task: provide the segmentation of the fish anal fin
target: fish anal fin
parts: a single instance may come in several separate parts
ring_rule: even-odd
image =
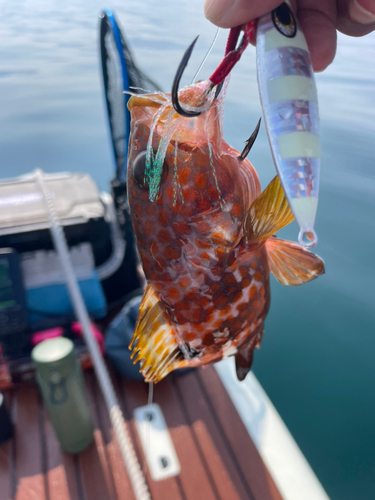
[[[275,176],[268,186],[252,204],[245,219],[244,228],[245,233],[248,240],[261,242],[272,236],[279,230],[294,220],[294,217],[286,198],[279,177]]]
[[[264,329],[263,323],[256,331],[247,343],[241,347],[235,355],[235,361],[236,371],[237,377],[239,381],[243,381],[247,375],[250,371],[252,366],[253,360],[254,349],[260,346]]]
[[[296,286],[310,281],[325,273],[324,261],[319,257],[296,243],[276,238],[271,238],[267,240],[266,245],[268,255],[268,259],[271,271],[277,280],[284,285],[291,285]]]
[[[158,297],[151,286],[147,284],[140,307],[134,334],[129,348],[132,352],[131,356],[135,363],[140,360],[141,366],[141,371],[147,382],[158,382],[170,372],[177,368],[185,366],[186,362],[178,344],[176,332],[160,305],[160,301]]]

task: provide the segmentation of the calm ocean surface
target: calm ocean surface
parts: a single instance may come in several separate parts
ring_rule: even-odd
[[[328,70],[316,76],[320,103],[323,161],[320,200],[316,229],[319,237],[317,251],[326,261],[326,275],[311,283],[297,288],[286,288],[273,281],[272,304],[261,349],[256,353],[254,371],[332,499],[337,500],[362,500],[375,498],[375,362],[375,63],[375,34],[361,39],[340,36],[336,60]],[[141,68],[169,92],[175,69],[186,47],[199,32],[201,37],[187,71],[185,83],[189,82],[214,36],[215,28],[203,18],[203,0],[191,0],[182,2],[147,0],[115,0],[107,4],[98,1],[14,0],[0,3],[1,24],[0,69],[0,177],[14,176],[38,168],[51,172],[66,170],[91,172],[101,188],[106,189],[113,172],[113,163],[108,135],[98,57],[98,15],[103,8],[114,9]],[[226,103],[225,136],[231,144],[240,149],[261,115],[256,78],[254,48],[250,47],[233,73]],[[264,127],[250,155],[264,187],[275,174]],[[199,77],[207,78],[221,59],[227,34],[222,30],[215,48]],[[285,238],[297,239],[297,226],[292,225],[282,232]]]

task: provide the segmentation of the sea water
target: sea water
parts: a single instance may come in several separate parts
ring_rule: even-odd
[[[272,304],[261,349],[255,353],[254,371],[330,496],[334,500],[361,500],[375,498],[375,367],[375,263],[375,33],[359,40],[339,35],[337,57],[332,65],[317,77],[321,119],[322,157],[321,191],[316,226],[319,241],[316,251],[326,262],[326,275],[302,287],[283,287],[272,279]],[[100,72],[98,27],[100,11],[104,8],[114,9],[141,68],[165,90],[169,92],[175,71],[184,51],[197,34],[201,35],[182,83],[189,84],[215,33],[215,28],[203,17],[203,1],[113,0],[108,4],[97,1],[16,0],[1,3],[0,92],[0,177],[9,177],[40,168],[48,172],[67,171],[89,171],[102,189],[108,189],[108,182],[115,172],[108,133]],[[226,103],[225,120],[225,138],[240,150],[261,116],[255,69],[255,49],[250,46],[233,72]],[[275,174],[265,130],[263,126],[250,156],[264,188]],[[223,30],[209,59],[200,74],[200,78],[207,78],[221,59],[227,33]],[[281,235],[296,241],[298,230],[294,222]]]

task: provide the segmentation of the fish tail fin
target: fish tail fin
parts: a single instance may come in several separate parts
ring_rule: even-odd
[[[279,177],[275,176],[268,186],[252,204],[247,214],[244,225],[245,234],[249,242],[263,242],[269,238],[282,228],[294,220],[294,217],[286,198]]]
[[[253,334],[250,339],[245,345],[241,347],[235,355],[235,361],[236,371],[237,377],[239,381],[243,381],[247,375],[250,371],[252,366],[254,349],[257,347],[259,347],[262,339],[264,328],[263,323],[256,331],[255,335]]]
[[[284,285],[291,285],[296,286],[310,281],[325,273],[324,261],[318,256],[296,243],[276,238],[269,238],[266,243],[267,254],[271,272],[280,283]]]
[[[158,382],[174,369],[183,367],[187,363],[177,341],[177,333],[161,308],[160,301],[158,297],[150,285],[147,284],[140,307],[134,334],[129,347],[132,351],[131,357],[135,362],[141,361],[141,371],[147,382]]]

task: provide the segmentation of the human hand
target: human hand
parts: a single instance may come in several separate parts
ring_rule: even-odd
[[[375,0],[291,0],[291,6],[296,13],[307,41],[311,55],[314,71],[322,71],[333,61],[336,50],[336,30],[351,36],[363,36],[375,30]],[[234,27],[255,19],[271,11],[281,4],[281,0],[205,0],[205,14],[208,20],[218,26],[225,28]]]

